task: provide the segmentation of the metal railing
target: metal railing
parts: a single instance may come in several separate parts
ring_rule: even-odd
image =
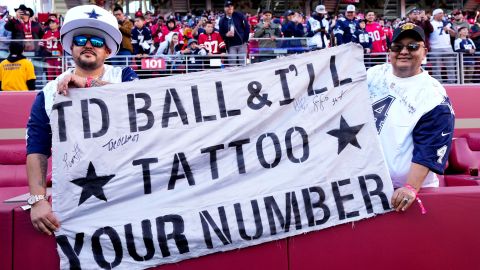
[[[184,55],[180,54],[170,55],[138,57],[130,55],[115,56],[107,60],[107,64],[119,66],[129,66],[133,68],[141,79],[172,75],[173,74],[188,73],[211,69],[220,69],[228,67],[260,62],[296,53],[301,53],[318,49],[310,45],[307,38],[280,38],[274,39],[266,38],[250,39],[248,54],[234,55],[225,54],[208,56],[196,55]],[[458,53],[428,53],[427,60],[422,67],[442,83],[455,84],[480,84],[480,53],[473,55]],[[36,89],[41,89],[47,83],[55,78],[69,68],[75,65],[71,56],[41,56],[43,48],[35,44],[35,50],[25,52],[24,55],[31,60],[35,68],[36,80]],[[389,62],[388,52],[364,55],[364,62],[367,69],[378,64]],[[8,52],[0,51],[0,58],[7,56]]]

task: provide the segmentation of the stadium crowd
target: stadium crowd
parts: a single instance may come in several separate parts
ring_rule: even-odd
[[[150,11],[143,12],[139,10],[130,18],[119,5],[111,11],[118,20],[118,25],[123,37],[121,48],[116,58],[111,60],[111,64],[141,66],[143,58],[162,58],[168,71],[180,70],[187,56],[191,65],[200,69],[209,68],[200,60],[195,61],[194,55],[205,58],[219,56],[221,63],[232,65],[245,64],[247,53],[253,61],[261,61],[274,57],[279,48],[288,53],[296,53],[335,46],[350,42],[362,44],[367,58],[387,52],[391,42],[393,30],[404,22],[411,22],[423,28],[427,37],[427,46],[430,52],[443,54],[459,52],[464,54],[464,67],[466,79],[473,74],[474,65],[478,62],[474,55],[480,44],[480,10],[473,14],[469,14],[457,9],[448,14],[441,9],[425,10],[415,7],[409,7],[406,11],[406,17],[388,20],[372,11],[358,11],[354,5],[349,5],[344,13],[334,14],[322,5],[318,5],[309,17],[297,10],[287,10],[281,16],[268,10],[259,11],[256,15],[235,10],[232,1],[226,1],[222,11],[192,11],[182,15],[178,13],[156,14]],[[3,61],[0,65],[0,79],[15,71],[8,59],[10,42],[19,40],[25,56],[42,59],[43,64],[35,66],[35,76],[45,76],[49,80],[53,79],[62,72],[63,51],[59,32],[63,19],[61,14],[49,13],[47,21],[41,22],[31,8],[21,5],[11,15],[7,9],[0,10],[0,57]],[[450,65],[452,60],[447,57],[439,57],[432,70],[433,75],[445,83],[454,83],[454,75],[451,70],[447,70],[447,76],[442,77],[440,67]],[[16,90],[2,87],[2,90]]]

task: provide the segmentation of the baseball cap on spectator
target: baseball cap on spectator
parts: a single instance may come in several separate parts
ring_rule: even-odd
[[[225,0],[224,7],[233,6],[233,2],[228,0],[226,2]]]
[[[293,15],[296,13],[292,10],[287,10],[284,14],[285,17],[292,15]]]
[[[118,27],[118,23],[113,14],[102,8],[95,5],[83,5],[74,7],[68,10],[65,16],[64,24],[60,31],[61,42],[65,51],[70,54],[72,54],[71,50],[73,38],[74,36],[82,34],[87,35],[92,35],[104,38],[106,42],[106,45],[111,51],[108,58],[115,56],[120,48],[120,46],[122,39],[122,35]]]
[[[406,9],[406,15],[408,15],[413,12],[419,11],[419,10],[416,6],[412,6]]]
[[[135,12],[134,16],[137,17],[143,16],[143,14],[141,10],[139,10]]]
[[[192,38],[188,40],[188,42],[187,46],[189,46],[193,43],[197,43],[198,45],[198,41],[196,39]]]
[[[270,13],[268,14],[273,14],[271,10],[266,10],[262,12],[264,13],[262,14]]]
[[[455,9],[452,11],[452,15],[455,16],[463,13],[462,12],[460,9]]]
[[[54,22],[58,24],[59,24],[59,20],[57,19],[48,19],[46,23],[46,25],[48,25],[52,22]]]
[[[424,30],[420,27],[412,23],[406,23],[401,25],[395,29],[393,35],[392,42],[396,42],[398,40],[402,37],[408,36],[413,38],[418,41],[425,41],[425,35]]]
[[[356,10],[354,5],[348,5],[346,11],[347,12],[355,12],[355,10]]]
[[[438,14],[443,13],[443,10],[439,8],[437,9],[436,9],[432,12],[432,16],[434,16]]]
[[[318,5],[315,10],[317,13],[321,14],[325,14],[327,13],[326,9],[324,5]]]
[[[145,15],[153,15],[153,12],[149,11],[147,11],[146,10]]]

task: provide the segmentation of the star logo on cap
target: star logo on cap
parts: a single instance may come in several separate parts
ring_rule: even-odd
[[[89,19],[90,18],[98,19],[99,16],[103,16],[95,12],[95,8],[94,10],[93,8],[91,12],[85,12],[85,14],[89,15]]]

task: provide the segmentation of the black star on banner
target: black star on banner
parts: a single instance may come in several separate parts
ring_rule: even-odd
[[[78,207],[89,198],[93,196],[101,200],[108,201],[103,191],[103,186],[109,182],[115,175],[101,176],[97,176],[92,162],[90,162],[88,168],[86,177],[72,180],[71,182],[81,187],[82,191],[79,202]]]
[[[89,15],[89,19],[90,18],[98,19],[98,16],[103,16],[101,15],[96,13],[94,9],[93,8],[91,12],[85,12],[85,14]]]
[[[327,132],[330,135],[338,138],[338,154],[345,149],[345,147],[349,144],[351,144],[356,147],[360,149],[362,149],[361,148],[357,140],[356,136],[363,126],[364,124],[359,125],[350,127],[342,115],[341,117],[340,122],[340,128],[338,129],[334,129]]]

